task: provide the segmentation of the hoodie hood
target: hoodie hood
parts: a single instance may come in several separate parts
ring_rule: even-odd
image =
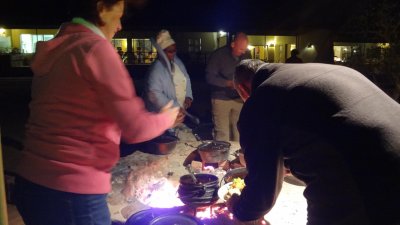
[[[99,36],[89,29],[82,25],[77,24],[73,23],[63,23],[58,32],[54,38],[48,41],[41,41],[37,42],[36,47],[36,53],[35,53],[31,63],[31,68],[35,75],[36,76],[42,76],[48,74],[56,63],[70,51],[79,45],[82,45],[82,42],[88,42],[92,41],[99,40]],[[87,36],[84,40],[80,39],[81,34]]]
[[[168,58],[164,51],[161,47],[156,41],[154,38],[151,38],[151,41],[153,45],[156,49],[158,54],[158,57],[161,63],[167,68],[168,68],[168,70],[171,74],[171,66]],[[176,54],[174,57],[174,62],[176,58]]]

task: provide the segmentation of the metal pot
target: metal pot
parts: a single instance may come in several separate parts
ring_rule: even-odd
[[[222,162],[228,160],[228,159],[230,152],[230,148],[231,144],[229,142],[221,141],[205,141],[199,146],[198,146],[197,150],[201,158],[202,162],[207,163],[217,163]]]
[[[178,137],[169,135],[162,135],[146,143],[146,152],[159,155],[165,155],[171,153],[175,148],[179,139]]]
[[[179,197],[183,203],[187,205],[204,206],[210,205],[215,203],[219,198],[218,196],[219,180],[217,176],[210,174],[206,174],[201,173],[193,175],[197,178],[197,183],[194,182],[190,174],[185,175],[180,178],[180,184],[178,190]]]
[[[220,141],[202,141],[202,144],[201,144],[197,147],[191,145],[187,143],[184,144],[186,145],[197,149],[193,151],[186,157],[186,158],[183,163],[183,166],[187,167],[186,166],[192,163],[193,160],[197,161],[201,161],[204,163],[219,163],[228,160],[230,153],[230,145],[232,145],[228,142]]]
[[[180,213],[177,209],[172,209],[174,208],[169,209],[165,208],[166,209],[158,208],[151,208],[147,209],[137,212],[130,216],[124,224],[127,225],[151,225],[170,224],[201,225],[201,223],[194,217]]]

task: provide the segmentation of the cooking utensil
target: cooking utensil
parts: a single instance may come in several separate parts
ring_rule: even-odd
[[[151,208],[149,209],[145,209],[137,212],[133,214],[128,218],[124,224],[125,225],[137,225],[164,224],[164,223],[154,223],[161,220],[156,220],[156,218],[160,217],[164,217],[170,215],[182,215],[179,209],[177,208]],[[178,223],[181,224],[187,224],[185,223]],[[173,224],[171,223],[165,223],[167,224]],[[186,223],[189,224],[193,224],[191,223]]]
[[[146,143],[145,149],[146,149],[148,153],[150,153],[160,155],[165,155],[171,153],[175,148],[179,139],[178,137],[169,135],[162,135]]]
[[[194,174],[194,172],[192,170],[191,164],[186,165],[185,167],[189,173],[189,174],[192,178],[194,184],[195,182],[195,185],[198,181]]]
[[[186,158],[183,163],[183,166],[187,167],[186,166],[192,163],[193,160],[200,161],[200,160],[204,163],[219,163],[228,160],[229,157],[230,147],[231,144],[229,142],[217,141],[204,141],[197,147],[193,146],[187,143],[185,143],[186,146],[190,146],[191,147],[196,148],[196,150],[192,151]]]
[[[231,144],[229,142],[221,141],[207,141],[198,146],[197,150],[200,155],[202,162],[207,163],[217,163],[222,162],[228,160],[229,156],[230,148]]]
[[[199,125],[200,123],[200,119],[197,117],[191,114],[185,110],[183,110],[183,112],[195,125]]]
[[[182,224],[187,225],[201,225],[200,221],[198,221],[195,217],[187,215],[181,214],[169,214],[167,215],[162,215],[155,218],[151,221],[150,221],[149,225],[169,225],[174,224],[178,225]]]
[[[140,211],[130,216],[125,223],[125,225],[129,225],[144,224],[148,224],[157,216],[158,216],[153,209],[146,209],[141,211]]]
[[[187,167],[188,164],[189,166],[192,162],[193,161],[201,161],[200,155],[199,154],[197,150],[197,149],[193,151],[186,157],[186,158],[183,163],[183,166]]]
[[[203,143],[204,143],[204,142],[200,136],[196,133],[192,132],[197,141],[199,141]]]
[[[195,175],[198,182],[194,184],[190,175],[185,175],[180,178],[180,184],[178,188],[178,192],[180,200],[186,205],[199,206],[207,206],[215,203],[219,198],[217,193],[219,186],[219,180],[217,176],[210,174],[200,173]]]

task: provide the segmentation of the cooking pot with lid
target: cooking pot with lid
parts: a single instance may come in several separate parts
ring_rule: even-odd
[[[180,184],[178,190],[179,197],[182,202],[187,205],[204,206],[210,205],[214,203],[219,199],[218,194],[219,184],[219,180],[217,176],[210,174],[201,173],[193,175],[196,177],[197,182],[194,182],[190,174],[184,175],[180,178]]]
[[[179,139],[178,137],[170,135],[162,135],[160,136],[155,138],[147,142],[145,148],[148,153],[160,155],[166,155],[172,152],[175,148]]]
[[[183,165],[186,167],[187,165],[191,164],[193,160],[197,161],[201,160],[204,163],[219,163],[228,160],[230,153],[230,148],[231,144],[229,142],[221,141],[202,141],[202,144],[201,144],[197,147],[191,145],[187,143],[185,143],[185,145],[196,148],[196,150],[192,151],[187,157],[184,161]]]
[[[196,225],[203,225],[196,218],[191,216],[187,215],[181,213],[175,209],[150,208],[137,212],[130,216],[124,224],[127,225],[166,225],[175,224]]]
[[[197,149],[197,150],[201,158],[202,162],[207,163],[217,163],[222,162],[228,160],[230,148],[231,144],[229,142],[221,141],[206,141],[199,145]]]

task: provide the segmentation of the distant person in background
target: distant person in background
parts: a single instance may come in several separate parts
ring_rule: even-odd
[[[246,185],[240,196],[235,194],[228,200],[227,205],[239,224],[254,224],[272,209],[279,195],[287,168],[293,176],[306,183],[306,187],[303,194],[307,201],[308,225],[400,225],[400,135],[400,105],[392,99],[363,75],[349,67],[316,63],[298,64],[266,63],[259,60],[243,60],[237,67],[235,77],[235,86],[245,102],[238,123],[240,134],[240,144],[244,152],[248,174],[245,178]]]
[[[184,111],[188,109],[191,106],[193,99],[190,77],[183,63],[176,54],[177,50],[176,44],[167,30],[161,30],[157,36],[154,45],[157,50],[158,56],[157,58],[150,67],[147,74],[143,95],[147,109],[154,112],[159,112],[168,102],[172,101],[176,107],[180,107],[180,112],[175,121],[175,126],[179,126],[183,121],[185,116]],[[173,134],[173,130],[169,130],[169,131]]]
[[[172,126],[178,113],[178,107],[172,107],[172,103],[166,105],[160,113],[152,113],[147,111],[141,98],[137,96],[131,77],[111,43],[113,36],[122,28],[121,21],[125,6],[125,0],[76,0],[72,6],[72,21],[62,24],[55,38],[48,41],[37,43],[36,50],[31,66],[33,73],[29,119],[26,125],[24,149],[17,168],[17,176],[15,182],[15,204],[26,225],[111,225],[111,217],[107,202],[107,195],[111,190],[111,171],[119,159],[119,146],[121,138],[130,143],[147,141],[159,135]]]
[[[299,53],[300,52],[296,49],[294,49],[291,51],[291,55],[290,57],[286,59],[285,63],[303,63],[303,60],[302,59],[298,57]]]
[[[124,53],[121,47],[117,47],[117,52],[120,56],[122,60]]]
[[[233,37],[233,41],[229,44],[218,49],[213,52],[208,61],[206,68],[206,79],[211,88],[212,117],[214,125],[214,140],[221,141],[239,141],[239,134],[236,125],[243,102],[233,85],[233,78],[236,65],[243,59],[247,59],[251,58],[250,52],[248,50],[248,38],[245,33],[239,32]]]

